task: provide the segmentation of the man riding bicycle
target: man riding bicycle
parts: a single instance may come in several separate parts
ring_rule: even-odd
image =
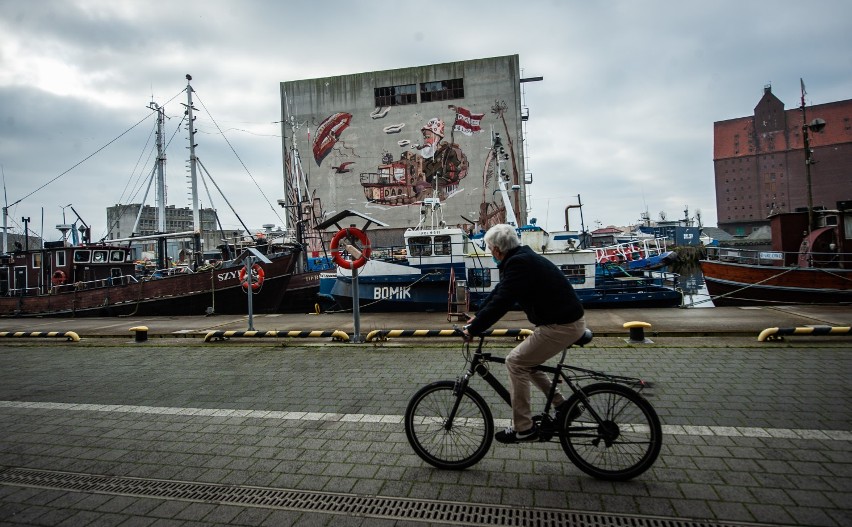
[[[530,397],[530,380],[546,395],[551,387],[551,381],[545,373],[534,371],[535,368],[578,340],[585,330],[584,310],[571,284],[558,267],[526,246],[521,246],[515,226],[499,223],[486,232],[484,239],[498,267],[500,279],[496,287],[483,302],[476,315],[470,318],[463,331],[466,338],[482,333],[504,316],[517,302],[535,327],[533,333],[512,350],[506,358],[513,415],[513,426],[495,434],[495,439],[502,443],[537,441],[540,434],[532,419]],[[558,389],[551,401],[556,408],[565,401]]]

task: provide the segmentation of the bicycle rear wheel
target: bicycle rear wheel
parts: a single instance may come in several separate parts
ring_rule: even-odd
[[[582,388],[587,403],[576,393],[561,407],[557,419],[557,425],[561,431],[560,442],[565,453],[576,466],[589,475],[606,480],[628,480],[642,473],[652,466],[659,454],[662,443],[662,432],[659,418],[650,403],[634,390],[615,383],[598,383]],[[592,410],[600,417],[600,421],[595,420]]]
[[[417,455],[430,464],[438,468],[460,470],[471,466],[478,462],[488,451],[492,442],[494,425],[491,412],[483,398],[468,386],[462,394],[457,394],[455,381],[439,381],[421,388],[411,399],[406,409],[404,422],[408,440]],[[448,423],[449,417],[458,402],[452,423]]]

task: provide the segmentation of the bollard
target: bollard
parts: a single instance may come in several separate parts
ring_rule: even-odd
[[[130,328],[129,331],[135,332],[135,342],[143,342],[147,341],[148,335],[148,326],[136,326]]]
[[[629,339],[624,339],[629,343],[653,343],[652,341],[646,338],[644,332],[645,328],[649,328],[653,326],[647,322],[637,321],[631,321],[623,324],[623,328],[629,329]]]

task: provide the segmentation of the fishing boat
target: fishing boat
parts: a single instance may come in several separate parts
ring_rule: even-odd
[[[63,245],[11,252],[0,257],[0,316],[64,316],[175,315],[238,314],[247,312],[246,270],[242,260],[231,260],[218,267],[210,266],[193,269],[188,266],[159,270],[147,276],[140,276],[133,249],[125,245],[95,243],[73,246]],[[260,313],[277,312],[282,304],[299,248],[292,246],[267,255],[269,262],[253,264],[253,311]]]
[[[200,223],[198,219],[196,163],[194,133],[191,77],[187,74],[187,93],[186,116],[189,130],[191,182],[196,226],[193,231],[92,242],[86,235],[79,244],[65,240],[45,243],[38,248],[20,247],[10,251],[4,235],[3,253],[0,257],[0,316],[99,316],[122,315],[198,315],[218,313],[233,314],[247,313],[248,295],[251,291],[252,309],[256,312],[278,312],[284,303],[288,284],[302,248],[296,244],[253,244],[244,250],[230,245],[220,262],[206,265],[202,260]],[[139,249],[132,244],[147,239],[161,239],[182,237],[194,240],[190,264],[178,267],[164,267],[149,273],[137,263]],[[162,141],[163,109],[158,107],[158,172],[165,160]],[[164,217],[165,200],[161,198],[160,218]]]
[[[699,262],[709,293],[716,306],[743,305],[776,305],[783,304],[852,305],[852,234],[852,216],[838,206],[837,210],[811,211],[811,217],[817,228],[809,229],[809,215],[807,211],[776,214],[770,217],[771,251],[749,250],[736,247],[707,247],[707,257]]]

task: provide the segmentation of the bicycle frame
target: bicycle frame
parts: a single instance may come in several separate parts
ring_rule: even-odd
[[[572,346],[568,346],[563,351],[560,359],[555,366],[540,365],[533,369],[553,375],[553,380],[546,399],[543,415],[549,415],[552,403],[552,399],[560,382],[564,382],[573,393],[583,401],[590,415],[599,423],[603,420],[589,403],[579,383],[580,379],[590,379],[607,381],[627,385],[639,392],[649,384],[637,378],[613,375],[593,370],[572,366],[565,364],[565,359],[567,352]],[[481,351],[486,337],[481,336],[476,350],[470,357],[466,371],[456,382],[456,395],[463,393],[475,373],[485,380],[507,405],[511,406],[511,397],[508,390],[489,370],[487,363],[494,363],[505,364],[505,357],[494,356],[490,353]],[[462,397],[458,397],[451,411],[445,424],[445,429],[450,430]],[[566,370],[570,372],[577,372],[583,375],[573,375],[574,381],[572,383],[572,375],[566,374]],[[466,342],[467,352],[470,352],[470,343]]]

